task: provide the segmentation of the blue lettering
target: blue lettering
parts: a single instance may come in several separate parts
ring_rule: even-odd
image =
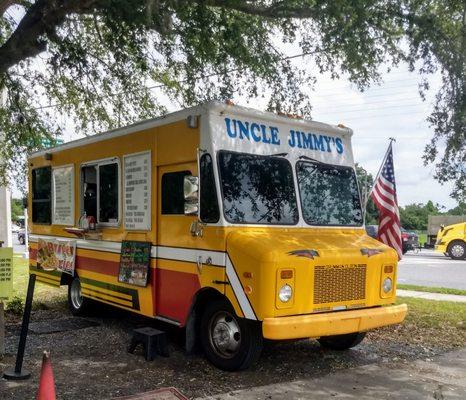
[[[330,143],[332,139],[331,137],[327,136],[323,136],[325,140],[327,147],[327,152],[331,152]]]
[[[290,147],[294,147],[296,146],[295,137],[295,132],[294,130],[290,130],[290,136],[288,142],[288,143]]]
[[[250,127],[251,135],[254,141],[256,142],[260,142],[261,140],[261,136],[255,134],[255,131],[260,132],[260,127],[258,124],[254,123],[252,123]]]
[[[343,148],[343,144],[341,138],[336,138],[335,141],[337,152],[340,154],[342,154],[344,149]]]
[[[267,137],[266,126],[262,124],[263,125],[260,125],[262,133],[262,142],[268,144],[272,143],[270,142],[272,141],[268,138]]]
[[[272,127],[271,125],[270,129],[271,135],[271,143],[275,145],[280,145],[280,140],[278,137],[279,129],[276,127]]]
[[[315,150],[325,151],[324,144],[324,140],[322,136],[323,135],[316,136],[318,135],[313,134],[314,146]]]
[[[312,134],[311,133],[307,133],[301,132],[302,136],[303,144],[303,148],[307,149],[305,148],[313,149],[312,136]]]
[[[301,133],[300,131],[296,131],[297,146],[298,148],[302,148],[301,137]]]
[[[250,140],[249,127],[249,122],[244,122],[244,124],[239,120],[237,120],[236,123],[238,124],[239,130],[239,137],[243,140],[245,135],[249,141]]]
[[[230,124],[231,122],[230,118],[225,118],[225,122],[227,130],[228,137],[235,138],[237,134],[236,131],[236,127],[234,123],[236,121],[233,121],[234,129],[235,127],[234,133],[231,129],[231,125]]]

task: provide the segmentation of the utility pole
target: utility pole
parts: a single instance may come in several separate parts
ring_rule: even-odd
[[[7,187],[0,186],[0,241],[3,241],[5,247],[12,247],[11,218],[11,198],[10,192]],[[6,100],[6,94],[5,89],[0,88],[0,109],[3,108]],[[4,133],[0,132],[0,145],[3,140]],[[0,164],[2,161],[0,158]]]

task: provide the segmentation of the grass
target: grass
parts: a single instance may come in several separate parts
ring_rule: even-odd
[[[461,295],[466,296],[466,290],[449,288],[437,287],[422,286],[405,284],[398,284],[397,287],[398,289],[407,290],[419,291],[423,292],[436,293],[444,294]]]
[[[406,324],[414,324],[419,328],[431,328],[443,330],[449,327],[462,331],[462,335],[466,337],[466,308],[464,303],[437,301],[413,298],[406,298],[398,297],[397,303],[406,303],[408,306],[408,314],[406,318]],[[466,338],[462,338],[464,342]]]
[[[29,276],[28,259],[24,259],[21,254],[14,254],[13,261],[13,292],[12,297],[17,297],[25,301]],[[66,294],[66,288],[56,288],[36,281],[33,300],[33,308],[43,308],[43,304],[64,299],[64,295]]]

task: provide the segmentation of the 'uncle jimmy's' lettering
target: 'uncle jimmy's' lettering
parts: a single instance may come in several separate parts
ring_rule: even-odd
[[[258,143],[260,142],[273,145],[280,145],[281,141],[279,135],[279,128],[274,126],[269,126],[255,122],[243,121],[237,119],[225,118],[226,133],[230,138],[235,139],[246,140]],[[308,132],[304,132],[296,130],[290,130],[287,143],[289,147],[294,148],[307,149],[324,152],[331,152],[335,150],[338,154],[342,154],[344,150],[343,143],[341,138]]]

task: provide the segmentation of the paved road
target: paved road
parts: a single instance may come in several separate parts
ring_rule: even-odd
[[[427,399],[448,400],[460,400],[466,398],[466,374],[464,366],[466,361],[466,348],[430,359],[425,361],[419,360],[410,363],[396,365],[374,364],[348,369],[321,377],[255,387],[205,398],[203,400],[268,400],[290,399],[313,400],[327,399],[390,400],[423,400]]]
[[[418,253],[408,252],[399,263],[398,272],[398,283],[407,284],[453,288],[466,290],[466,260],[458,261],[453,260],[431,250],[422,250]]]

